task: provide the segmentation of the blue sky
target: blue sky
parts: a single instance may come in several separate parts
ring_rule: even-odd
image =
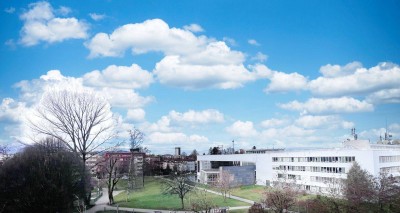
[[[155,153],[173,152],[173,147],[180,146],[186,153],[194,149],[204,152],[211,146],[222,145],[228,148],[234,138],[237,147],[247,149],[254,145],[261,148],[280,147],[318,147],[337,146],[347,137],[352,127],[357,129],[361,138],[376,141],[383,132],[386,124],[394,137],[400,138],[400,18],[398,1],[281,1],[171,1],[84,1],[58,1],[46,2],[1,0],[0,69],[0,143],[8,143],[18,146],[18,141],[28,142],[23,133],[30,131],[25,124],[26,117],[39,103],[41,95],[51,88],[72,85],[97,91],[107,98],[120,122],[118,128],[122,133],[136,125],[146,133],[146,145]]]

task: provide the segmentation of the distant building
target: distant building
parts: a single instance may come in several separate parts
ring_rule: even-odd
[[[329,188],[330,184],[338,180],[347,179],[347,174],[353,163],[357,161],[361,167],[373,175],[378,176],[380,172],[385,172],[396,177],[400,178],[400,145],[394,145],[370,144],[368,140],[350,140],[343,142],[342,148],[298,150],[291,151],[279,150],[259,150],[255,149],[255,153],[222,155],[201,155],[197,157],[198,163],[197,178],[200,183],[209,184],[216,180],[220,174],[220,163],[231,164],[233,173],[237,173],[235,163],[239,161],[239,166],[245,166],[254,165],[253,170],[246,170],[247,175],[255,177],[255,183],[259,185],[265,185],[272,186],[274,181],[279,178],[283,178],[290,181],[295,180],[298,185],[304,190],[313,193],[325,193]],[[245,182],[240,184],[246,184]]]

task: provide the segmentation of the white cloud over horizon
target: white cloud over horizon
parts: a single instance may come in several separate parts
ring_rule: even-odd
[[[306,101],[307,102],[292,101],[288,103],[284,104],[278,104],[278,106],[284,109],[301,112],[303,114],[328,114],[345,113],[368,112],[375,110],[372,104],[349,97],[341,97],[339,98],[322,99],[316,98],[312,98]]]

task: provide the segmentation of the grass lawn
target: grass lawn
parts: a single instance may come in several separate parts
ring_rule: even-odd
[[[153,209],[178,210],[181,208],[180,200],[177,195],[166,195],[162,194],[161,188],[161,184],[159,179],[150,177],[146,177],[145,181],[145,185],[144,189],[139,190],[132,193],[129,196],[124,192],[118,195],[114,198],[121,208],[122,207]],[[237,206],[249,206],[249,204],[231,199],[227,199],[225,203],[221,195],[220,196],[208,193],[210,197],[214,204],[220,207],[224,206],[228,206],[232,207]],[[189,204],[192,196],[194,196],[194,193],[190,193],[185,200],[185,206],[188,211],[190,207]],[[126,201],[128,196],[128,203]]]
[[[232,189],[231,194],[236,196],[251,200],[259,203],[263,196],[263,192],[265,191],[265,186],[255,185],[249,185],[247,186],[242,186]]]

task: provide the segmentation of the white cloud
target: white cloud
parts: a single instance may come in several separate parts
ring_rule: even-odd
[[[183,133],[177,132],[164,133],[160,132],[155,132],[151,134],[148,137],[150,143],[162,144],[183,143],[205,143],[209,142],[208,138],[207,137],[194,134],[189,136]]]
[[[261,122],[261,126],[264,128],[269,128],[274,127],[274,128],[282,126],[287,124],[289,121],[285,119],[276,119],[275,118],[271,119],[265,120]]]
[[[396,88],[394,89],[386,89],[375,92],[370,94],[366,97],[366,101],[370,103],[378,104],[379,103],[400,103],[400,88]]]
[[[23,13],[20,17],[24,22],[24,24],[21,30],[21,43],[26,46],[32,46],[37,44],[41,41],[50,43],[59,42],[69,39],[83,39],[87,37],[88,25],[85,23],[75,18],[61,18],[55,17],[54,13],[55,11],[48,2],[37,2],[29,5],[29,10]],[[62,11],[66,12],[65,9],[61,9],[61,13]]]
[[[200,25],[196,24],[189,24],[191,25],[186,25],[183,27],[184,29],[195,33],[200,32],[204,32],[204,30]]]
[[[250,59],[263,63],[261,62],[265,62],[268,58],[268,56],[260,52],[256,52],[258,53],[253,57]]]
[[[113,107],[132,108],[140,108],[154,101],[154,97],[143,97],[141,96],[133,90],[129,89],[124,89],[112,88],[104,87],[99,90],[110,102]]]
[[[188,63],[184,63],[179,56],[167,56],[156,64],[156,67],[154,73],[162,84],[189,89],[217,88],[222,89],[229,89],[241,87],[248,82],[253,81],[257,78],[253,73],[248,71],[242,64],[238,65],[233,64],[227,65],[193,65]]]
[[[271,82],[270,83],[265,89],[264,91],[268,93],[273,92],[279,92],[296,91],[305,90],[307,86],[307,78],[295,72],[296,73],[291,73],[289,74],[281,72],[274,71],[271,77],[269,78]]]
[[[281,108],[289,110],[299,111],[303,114],[324,114],[341,113],[345,113],[364,112],[373,111],[374,109],[373,105],[364,101],[360,101],[356,99],[349,97],[341,97],[339,98],[322,99],[316,98],[310,98],[307,102],[301,103],[303,102],[294,101],[284,104],[278,104]]]
[[[10,8],[5,8],[4,10],[5,12],[10,14],[14,13],[16,9],[13,7],[8,7]]]
[[[226,130],[227,132],[234,136],[243,137],[252,137],[257,135],[258,134],[255,128],[254,127],[253,122],[249,121],[244,121],[244,122],[239,120],[239,121],[234,122],[231,126],[227,127]]]
[[[260,44],[254,39],[249,39],[248,42],[250,45],[256,46],[260,46]]]
[[[121,66],[111,65],[105,69],[101,71],[97,70],[87,73],[83,77],[83,81],[85,85],[97,87],[108,87],[128,89],[132,89],[145,88],[149,86],[153,82],[153,78],[151,73],[142,69],[139,65],[133,64],[129,67],[125,66]]]
[[[183,29],[171,27],[161,19],[153,19],[138,23],[124,25],[114,30],[111,34],[101,33],[97,34],[85,44],[90,51],[89,57],[114,57],[124,55],[125,51],[129,49],[135,54],[142,54],[150,52],[161,52],[166,56],[157,63],[153,72],[157,80],[161,83],[170,86],[177,87],[181,87],[185,89],[199,89],[210,88],[229,89],[241,87],[248,82],[254,81],[261,77],[258,73],[251,72],[244,66],[245,56],[242,52],[233,50],[223,41],[218,41],[202,36],[196,36],[192,32],[196,25],[187,26]],[[265,60],[265,55],[258,54],[258,60]]]
[[[169,112],[168,117],[173,121],[175,121],[179,123],[202,124],[213,123],[219,123],[224,122],[224,115],[220,112],[218,110],[210,109],[206,109],[208,110],[198,111],[190,110],[186,112],[182,113],[174,111]]]
[[[3,123],[17,123],[21,121],[21,118],[26,111],[26,104],[23,102],[19,102],[11,98],[4,98],[0,106],[0,122]]]
[[[94,21],[98,21],[104,19],[106,16],[103,14],[90,13],[89,15]]]
[[[322,68],[321,67],[321,72],[325,75],[309,82],[309,88],[312,93],[319,96],[337,96],[335,97],[346,95],[366,95],[384,90],[393,89],[400,89],[400,67],[396,64],[384,62],[374,67],[368,69],[362,68],[360,63],[356,62],[352,62],[344,67],[328,65]]]
[[[89,57],[97,57],[102,56],[111,57],[122,56],[127,49],[131,49],[133,53],[140,54],[146,53],[150,51],[159,51],[168,54],[187,54],[196,51],[207,43],[209,39],[203,36],[196,37],[191,31],[177,28],[170,28],[167,23],[160,19],[153,19],[143,22],[143,23],[129,24],[124,25],[118,28],[111,34],[101,33],[96,34],[91,40],[86,43],[86,47],[91,51]]]
[[[70,8],[63,6],[60,7],[60,8],[56,10],[56,12],[64,16],[69,15],[67,14],[71,13],[72,10]]]
[[[237,46],[237,42],[232,38],[228,37],[223,37],[223,41],[230,45],[231,46]]]
[[[359,62],[355,61],[347,64],[345,66],[335,65],[328,64],[324,66],[321,66],[320,71],[323,75],[323,76],[328,78],[331,77],[336,77],[350,75],[356,72],[357,69],[362,68],[362,64]]]
[[[128,109],[126,117],[127,120],[132,121],[143,121],[145,118],[145,114],[146,114],[144,110],[140,108],[136,108],[134,109]]]
[[[320,116],[306,115],[298,118],[295,122],[296,125],[307,129],[316,128],[335,129],[338,128],[349,129],[355,126],[353,122],[344,121],[338,116],[334,115]]]

